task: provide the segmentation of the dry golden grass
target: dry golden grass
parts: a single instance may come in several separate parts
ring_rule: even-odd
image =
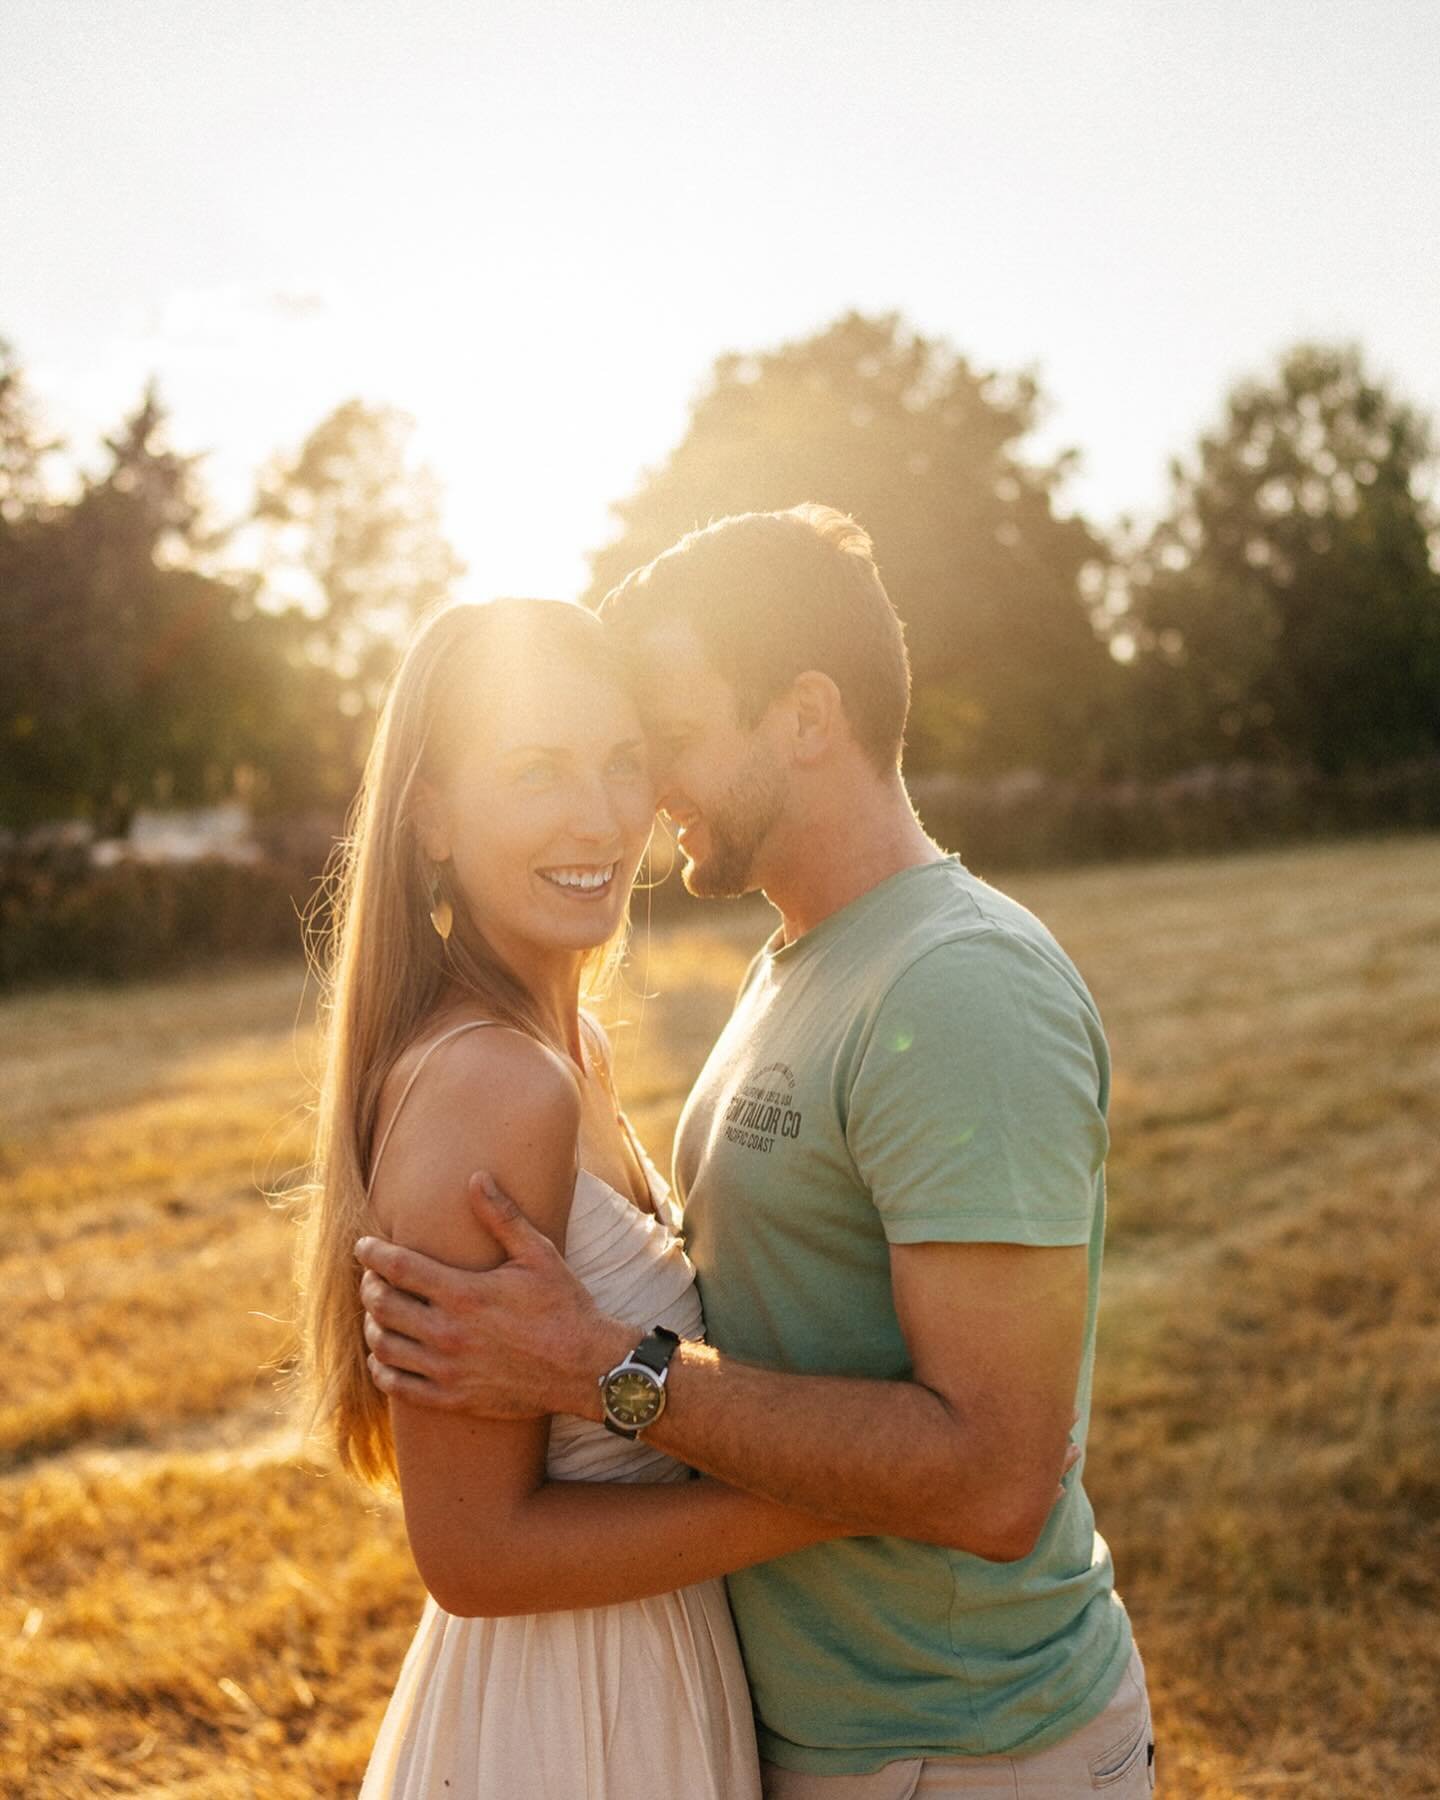
[[[5,1003],[0,1078],[7,1099],[5,1137],[0,1146],[0,1290],[5,1305],[6,1355],[0,1367],[0,1465],[77,1442],[152,1442],[181,1421],[208,1420],[245,1402],[267,1405],[274,1388],[260,1366],[281,1352],[286,1332],[272,1321],[290,1306],[288,1253],[284,1233],[260,1192],[304,1161],[309,1035],[296,1022],[302,987],[294,966],[117,990],[64,991]]]
[[[1440,1726],[1440,1292],[1440,848],[1433,839],[1296,851],[1226,861],[1065,875],[1017,885],[1080,959],[1104,1011],[1117,1070],[1110,1179],[1112,1210],[1094,1445],[1086,1477],[1148,1660],[1169,1788],[1184,1797],[1433,1795]]]
[[[1428,839],[1030,878],[1006,884],[1050,922],[1085,970],[1105,1012],[1116,1063],[1111,1232],[1089,1484],[1147,1657],[1161,1741],[1162,1792],[1188,1800],[1432,1795],[1440,1681],[1440,1300],[1440,842]],[[7,1328],[0,1370],[0,1557],[0,1794],[295,1797],[352,1793],[421,1601],[396,1510],[296,1462],[264,1366],[284,1345],[288,1226],[258,1191],[302,1160],[311,1039],[294,967],[118,989],[36,995],[0,1006],[0,1078],[7,1100],[0,1164],[0,1296]],[[768,916],[740,906],[653,937],[646,1000],[622,996],[616,1037],[622,1090],[651,1145],[665,1148],[684,1093]]]

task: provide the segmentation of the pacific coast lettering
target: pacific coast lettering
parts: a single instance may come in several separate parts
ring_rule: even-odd
[[[745,1089],[733,1096],[725,1111],[726,1137],[733,1142],[744,1142],[749,1147],[768,1149],[769,1145],[759,1141],[777,1136],[793,1139],[800,1135],[802,1115],[788,1097],[773,1090]]]

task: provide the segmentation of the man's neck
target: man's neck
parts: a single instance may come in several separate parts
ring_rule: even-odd
[[[925,834],[897,772],[893,778],[864,782],[824,795],[785,836],[791,841],[773,846],[762,878],[765,896],[782,915],[784,941],[788,944],[898,872],[944,859],[945,853]]]

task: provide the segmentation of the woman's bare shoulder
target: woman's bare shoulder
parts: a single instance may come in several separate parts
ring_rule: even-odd
[[[520,1031],[477,1019],[475,1029],[427,1035],[401,1055],[381,1091],[381,1131],[392,1117],[393,1130],[377,1172],[373,1198],[377,1220],[389,1234],[441,1255],[437,1232],[456,1255],[480,1248],[466,1198],[469,1176],[480,1169],[492,1174],[540,1229],[560,1241],[568,1215],[581,1110],[578,1081],[564,1060],[546,1045]],[[431,1242],[416,1242],[417,1232]]]
[[[382,1084],[380,1110],[381,1122],[392,1114],[412,1080],[414,1085],[407,1104],[414,1104],[424,1090],[432,1107],[438,1095],[451,1099],[482,1081],[494,1097],[563,1113],[572,1100],[578,1116],[579,1086],[575,1073],[554,1049],[518,1028],[478,1016],[458,1019],[452,1015],[440,1028],[429,1028],[417,1036],[396,1059]]]

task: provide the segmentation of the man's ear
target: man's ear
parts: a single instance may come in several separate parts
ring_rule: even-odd
[[[411,812],[420,846],[424,854],[434,863],[449,861],[451,850],[448,810],[441,795],[434,785],[422,777],[417,777],[412,787]]]
[[[794,732],[792,749],[796,762],[802,766],[812,766],[821,761],[833,748],[845,721],[843,704],[838,687],[831,677],[819,671],[810,670],[801,673],[791,685],[789,700]]]

